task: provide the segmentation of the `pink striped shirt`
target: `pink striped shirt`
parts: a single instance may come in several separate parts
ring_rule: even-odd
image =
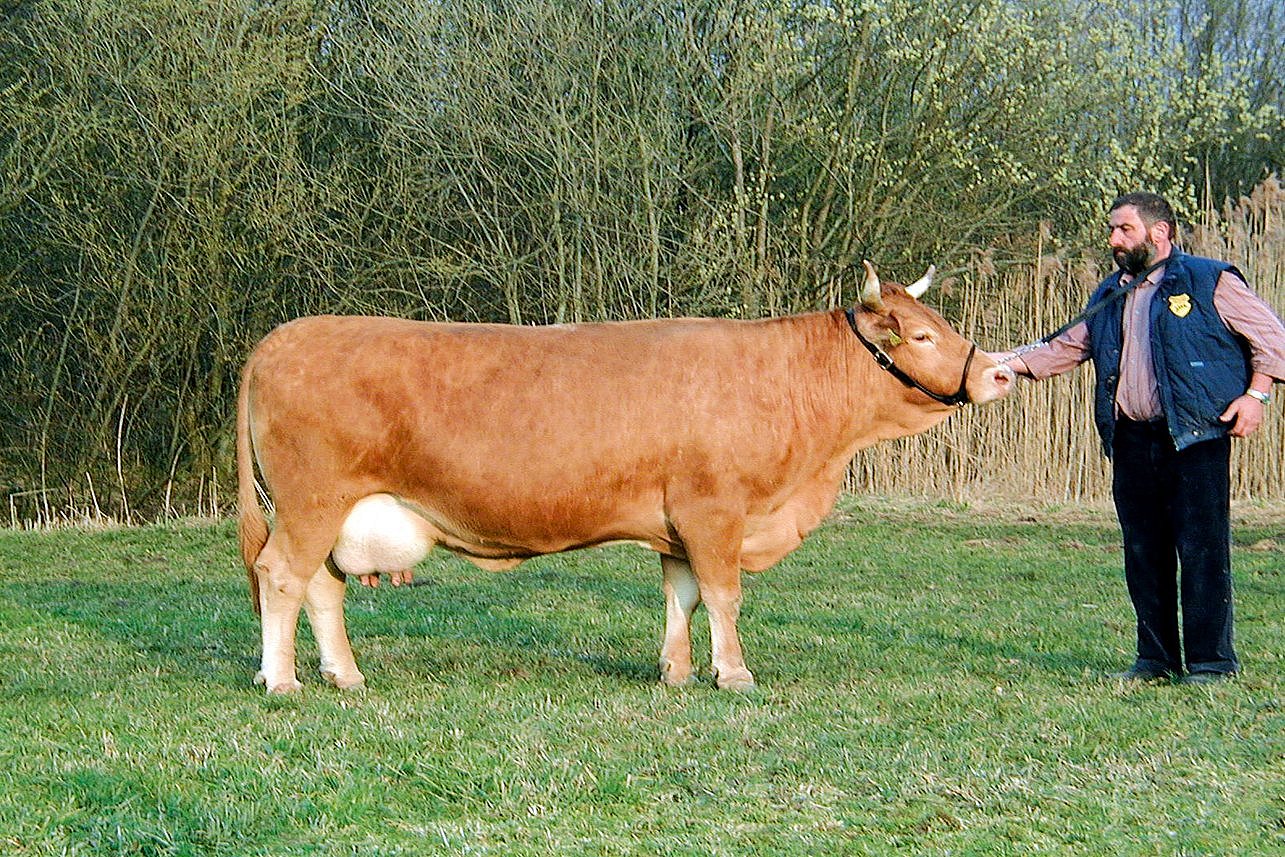
[[[1150,303],[1164,272],[1161,266],[1125,297],[1123,324],[1123,345],[1116,401],[1117,413],[1131,419],[1144,421],[1163,416],[1152,362],[1148,316]],[[1230,272],[1224,272],[1215,285],[1214,308],[1229,329],[1245,339],[1250,347],[1252,369],[1280,381],[1285,380],[1285,325],[1268,304],[1241,279]],[[1089,333],[1086,323],[1080,323],[1050,342],[1022,352],[1020,356],[1034,379],[1044,379],[1072,369],[1090,358]],[[1121,281],[1127,283],[1131,279],[1127,274]]]

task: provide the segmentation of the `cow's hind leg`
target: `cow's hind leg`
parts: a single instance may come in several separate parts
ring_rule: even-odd
[[[693,614],[701,599],[698,583],[687,561],[662,554],[663,586],[666,608],[665,636],[660,659],[660,680],[668,686],[679,686],[689,683],[692,679],[690,624]]]
[[[315,573],[306,590],[304,605],[319,648],[321,675],[338,689],[355,689],[364,686],[364,675],[358,670],[346,630],[344,615],[344,598],[347,584],[344,575],[327,562]]]
[[[273,531],[253,567],[259,580],[262,638],[262,662],[255,683],[264,684],[269,693],[279,694],[297,691],[300,687],[295,668],[295,645],[298,617],[311,581],[329,553],[330,543],[321,535],[301,540],[293,538],[279,520],[277,528]]]

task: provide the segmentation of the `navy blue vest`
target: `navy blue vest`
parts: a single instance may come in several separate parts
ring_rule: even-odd
[[[1176,448],[1180,450],[1198,442],[1224,436],[1230,428],[1218,419],[1234,399],[1245,393],[1252,373],[1248,343],[1228,329],[1214,307],[1213,296],[1218,277],[1226,270],[1242,276],[1234,267],[1221,261],[1183,254],[1175,249],[1166,263],[1165,272],[1153,296],[1149,314],[1152,358],[1163,412]],[[1108,458],[1111,454],[1116,415],[1115,402],[1121,353],[1124,299],[1088,320],[1091,352],[1096,374],[1095,422]],[[1089,307],[1119,287],[1119,270],[1104,280],[1089,300]]]

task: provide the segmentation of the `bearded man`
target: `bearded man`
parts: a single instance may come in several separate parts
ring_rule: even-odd
[[[1065,372],[1091,358],[1096,370],[1094,420],[1113,469],[1113,497],[1123,537],[1125,578],[1137,619],[1137,657],[1131,668],[1113,677],[1127,681],[1179,680],[1196,684],[1218,682],[1236,674],[1241,667],[1233,643],[1233,594],[1230,555],[1230,439],[1248,437],[1261,425],[1273,382],[1285,379],[1285,327],[1269,305],[1256,295],[1236,268],[1224,262],[1185,254],[1176,245],[1177,223],[1169,202],[1154,193],[1130,193],[1116,199],[1109,209],[1108,240],[1118,270],[1104,280],[1089,300],[1085,319],[1052,339],[995,356],[1020,374],[1039,380]]]

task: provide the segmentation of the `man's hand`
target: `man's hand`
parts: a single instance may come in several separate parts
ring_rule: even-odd
[[[1233,401],[1219,419],[1223,422],[1231,424],[1230,433],[1232,437],[1248,437],[1261,425],[1264,415],[1264,406],[1262,402],[1248,395],[1242,395]]]
[[[1015,374],[1030,377],[1030,371],[1020,356],[1015,351],[1003,351],[999,352],[984,352],[1001,365],[1006,365],[1013,370]]]

